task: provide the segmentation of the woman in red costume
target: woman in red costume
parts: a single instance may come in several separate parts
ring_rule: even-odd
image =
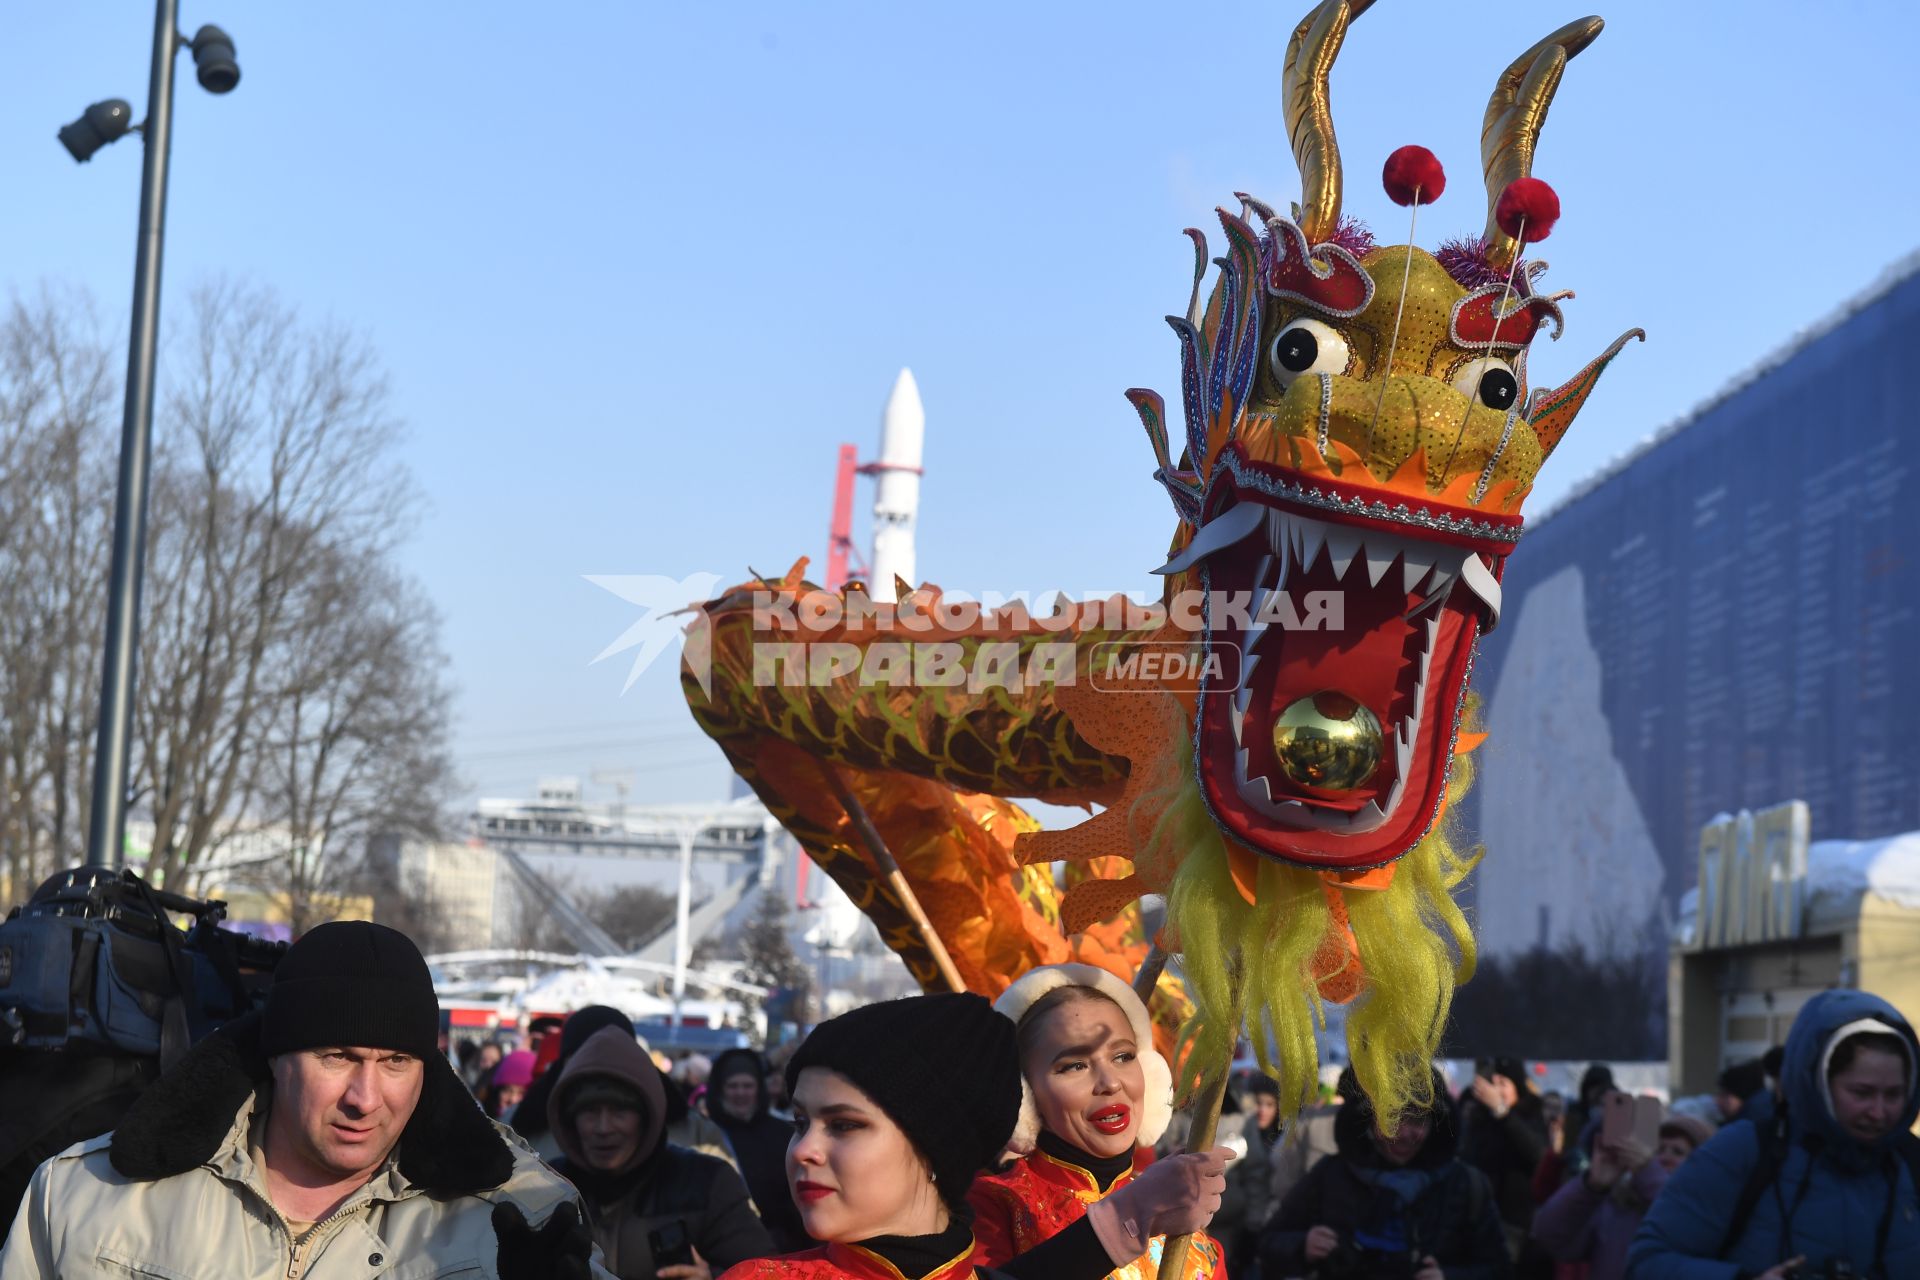
[[[1153,1048],[1147,1010],[1126,982],[1092,965],[1064,964],[1035,969],[1014,983],[993,1005],[1015,1025],[1024,1087],[1015,1149],[1030,1152],[1006,1170],[977,1178],[970,1194],[982,1264],[1022,1274],[1043,1254],[1055,1254],[1062,1274],[1088,1255],[1105,1260],[1111,1280],[1154,1280],[1166,1237],[1203,1229],[1221,1202],[1227,1149],[1152,1162],[1150,1147],[1164,1133],[1172,1114],[1172,1076],[1166,1060]],[[1221,1246],[1208,1236],[1194,1234],[1187,1273],[1191,1280],[1225,1280]]]
[[[974,1176],[1001,1155],[1015,1124],[1022,1094],[1013,1028],[979,995],[941,993],[862,1007],[818,1025],[784,1068],[796,1121],[786,1158],[787,1181],[808,1234],[824,1245],[788,1256],[740,1263],[723,1274],[722,1280],[978,1280],[975,1240],[962,1205]]]

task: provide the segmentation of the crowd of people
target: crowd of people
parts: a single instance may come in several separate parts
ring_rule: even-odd
[[[1290,1122],[1276,1081],[1240,1078],[1213,1151],[1172,1152],[1174,1074],[1130,985],[1099,968],[1065,963],[1028,972],[995,1001],[963,993],[871,1003],[823,1023],[773,1061],[746,1049],[672,1065],[652,1055],[620,1010],[595,1006],[537,1030],[535,1044],[446,1052],[427,966],[404,935],[367,923],[314,928],[285,955],[261,1010],[226,1024],[158,1078],[116,1129],[41,1164],[0,1253],[0,1280],[77,1276],[486,1277],[513,1280],[1147,1280],[1171,1249],[1191,1280],[1770,1280],[1920,1276],[1920,1142],[1914,1138],[1920,1039],[1891,1005],[1862,991],[1828,991],[1808,1002],[1779,1052],[1725,1072],[1714,1095],[1662,1107],[1620,1092],[1598,1064],[1569,1098],[1541,1091],[1523,1061],[1488,1058],[1458,1092],[1437,1066],[1421,1099],[1381,1115],[1351,1072]]]

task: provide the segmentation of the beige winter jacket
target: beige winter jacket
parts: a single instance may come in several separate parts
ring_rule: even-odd
[[[269,1092],[258,1077],[265,1063],[252,1061],[221,1034],[205,1042],[147,1092],[115,1133],[84,1142],[43,1163],[36,1171],[0,1258],[0,1280],[78,1280],[82,1277],[165,1280],[427,1280],[431,1277],[497,1280],[498,1245],[490,1215],[495,1203],[512,1202],[536,1228],[564,1202],[579,1203],[572,1188],[479,1111],[444,1061],[428,1061],[428,1081],[394,1158],[296,1249],[286,1221],[273,1205],[248,1141],[256,1107]],[[595,1254],[595,1276],[610,1280]]]

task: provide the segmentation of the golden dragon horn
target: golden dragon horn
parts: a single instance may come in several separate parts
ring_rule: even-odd
[[[1482,135],[1482,157],[1488,201],[1487,237],[1490,264],[1504,271],[1521,247],[1496,225],[1495,214],[1496,202],[1514,179],[1529,176],[1541,127],[1568,61],[1588,46],[1605,26],[1601,18],[1593,15],[1567,24],[1532,47],[1512,63],[1499,77],[1486,109]]]
[[[1326,240],[1338,227],[1341,203],[1341,167],[1330,107],[1328,77],[1351,20],[1369,7],[1374,0],[1326,0],[1299,22],[1288,44],[1281,81],[1285,124],[1303,186],[1297,222],[1310,243]]]

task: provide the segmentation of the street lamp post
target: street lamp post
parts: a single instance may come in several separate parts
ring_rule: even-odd
[[[177,0],[157,0],[147,118],[140,126],[129,125],[130,108],[121,100],[102,101],[58,134],[77,162],[86,162],[97,149],[136,129],[143,134],[144,154],[126,390],[112,552],[100,712],[88,835],[87,863],[115,866],[123,862],[131,712],[135,681],[149,485],[151,437],[167,179],[170,150],[175,56],[183,46],[192,50],[201,86],[220,95],[237,86],[240,76],[231,39],[218,27],[204,25],[190,41],[177,32]]]

